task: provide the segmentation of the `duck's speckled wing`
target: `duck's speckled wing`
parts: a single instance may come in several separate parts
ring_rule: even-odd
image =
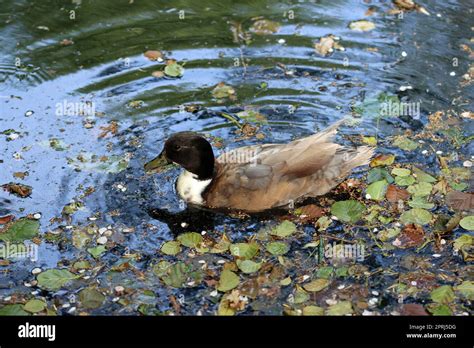
[[[224,154],[217,158],[216,169],[216,176],[205,194],[206,205],[215,208],[231,208],[249,211],[260,211],[266,209],[284,206],[303,198],[322,195],[328,192],[342,180],[355,167],[367,164],[373,153],[373,149],[365,146],[349,149],[330,141],[336,132],[340,121],[320,133],[285,144],[270,144],[242,147]]]

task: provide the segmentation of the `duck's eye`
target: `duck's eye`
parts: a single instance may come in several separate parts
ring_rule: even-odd
[[[181,150],[181,146],[180,145],[176,145],[175,144],[174,149],[177,151]]]

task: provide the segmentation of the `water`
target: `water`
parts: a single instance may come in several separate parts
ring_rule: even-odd
[[[0,184],[16,181],[33,187],[32,197],[24,199],[0,191],[0,215],[12,214],[18,217],[41,212],[41,232],[59,231],[64,241],[53,243],[42,241],[37,263],[20,260],[1,268],[12,271],[1,285],[0,296],[29,292],[23,283],[35,278],[28,272],[34,267],[51,268],[69,265],[84,257],[105,268],[92,274],[109,293],[107,302],[93,313],[118,314],[138,314],[137,304],[149,302],[151,307],[164,311],[171,309],[168,296],[183,294],[188,299],[180,314],[214,313],[215,305],[204,299],[213,288],[203,287],[175,290],[152,278],[136,280],[133,271],[111,272],[111,267],[129,253],[138,255],[134,260],[135,272],[146,272],[160,259],[159,246],[183,231],[206,231],[217,239],[225,230],[234,242],[250,236],[262,226],[280,219],[272,214],[245,218],[189,210],[181,205],[173,190],[177,170],[158,176],[146,176],[142,168],[144,163],[160,152],[165,139],[174,132],[190,130],[206,133],[222,145],[216,152],[254,143],[283,142],[310,134],[343,117],[356,116],[357,123],[351,127],[342,127],[339,141],[350,144],[361,134],[378,138],[378,152],[397,154],[397,163],[412,163],[437,175],[439,166],[435,155],[420,156],[420,152],[406,152],[392,146],[389,136],[410,131],[418,135],[427,123],[429,114],[439,110],[465,111],[472,107],[472,84],[461,88],[462,75],[469,70],[469,55],[460,49],[460,44],[468,44],[473,23],[469,1],[445,1],[425,6],[432,16],[411,12],[401,17],[385,14],[393,6],[387,1],[368,1],[377,12],[372,16],[365,15],[369,5],[361,1],[253,1],[249,4],[226,1],[176,1],[171,4],[158,1],[11,1],[1,0],[0,30],[2,39],[0,66],[0,131],[14,129],[21,137],[9,142],[6,135],[0,136]],[[100,261],[94,261],[84,249],[71,246],[71,227],[92,224],[112,226],[114,243]],[[383,93],[420,106],[420,114],[377,121],[367,106]],[[221,112],[233,114],[251,106],[267,117],[268,123],[258,129],[264,139],[252,137],[240,141],[234,124],[222,116]],[[253,35],[250,44],[234,42],[231,28],[239,22],[246,31],[258,16],[281,23],[278,32],[271,35]],[[185,67],[182,78],[154,78],[152,72],[163,69],[164,64],[148,60],[143,54],[148,50],[159,50]],[[135,289],[152,289],[156,298],[133,297],[130,304],[112,303],[114,285],[126,283],[128,278]],[[284,300],[291,290],[284,287],[274,301],[258,298],[245,314],[281,314]],[[328,33],[337,36],[345,49],[323,58],[315,52],[313,44]],[[388,258],[373,250],[363,265],[372,271],[398,262],[404,252]],[[455,149],[445,141],[433,144],[439,150],[458,153],[457,167],[472,154],[472,142]],[[218,102],[210,92],[221,81],[235,88],[237,98]],[[315,227],[306,226],[307,236],[291,245],[294,261],[309,256],[303,241],[310,240]],[[94,105],[95,115],[64,115],[61,104]],[[357,32],[348,28],[349,22],[362,19],[371,20],[377,27],[370,32]],[[72,201],[81,201],[84,206],[69,219],[58,221],[64,206]],[[375,279],[372,287],[384,293],[397,277]],[[388,304],[377,309],[386,315],[397,308],[395,295],[388,295]],[[473,122],[463,119],[458,121],[466,137],[473,132]],[[118,132],[101,137],[105,127],[114,121],[118,123]],[[82,279],[68,289],[75,294],[89,283]],[[352,236],[335,231],[350,239],[368,236],[363,229]],[[183,106],[193,104],[202,109],[195,113],[185,111]],[[13,178],[14,172],[29,172],[23,180]],[[152,209],[165,209],[173,213],[157,215]],[[429,257],[434,252],[428,247],[419,257]],[[141,108],[131,107],[129,102],[142,100]],[[94,163],[82,163],[77,159],[93,157]],[[59,151],[50,146],[51,139],[59,144]],[[54,296],[42,291],[48,301]],[[355,176],[361,177],[366,171],[361,169]]]

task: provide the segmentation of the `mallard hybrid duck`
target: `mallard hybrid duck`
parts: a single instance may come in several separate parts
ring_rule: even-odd
[[[172,163],[180,165],[184,170],[177,179],[176,188],[182,199],[188,203],[209,208],[222,208],[250,212],[257,212],[273,208],[282,208],[307,198],[324,195],[337,185],[356,167],[368,164],[373,154],[373,148],[365,146],[347,148],[331,141],[342,121],[339,121],[321,132],[286,144],[266,144],[241,147],[223,154],[215,159],[211,145],[205,138],[193,132],[180,132],[173,135],[165,142],[164,148],[160,155],[144,166],[146,171],[158,171],[166,165]]]

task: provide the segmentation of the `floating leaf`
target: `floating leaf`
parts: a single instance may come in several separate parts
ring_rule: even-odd
[[[410,195],[407,190],[405,190],[394,185],[389,185],[387,189],[386,196],[387,200],[394,203],[398,202],[399,200],[404,201],[406,201],[410,196]]]
[[[168,60],[165,67],[164,72],[167,76],[174,77],[181,77],[184,73],[184,68],[180,65],[174,60]]]
[[[330,279],[334,271],[334,268],[330,266],[326,266],[328,267],[321,267],[317,272],[317,277],[319,278]]]
[[[390,155],[380,154],[376,156],[371,160],[370,165],[371,167],[386,166],[393,164],[395,157],[394,155]]]
[[[239,276],[237,275],[233,272],[229,270],[223,270],[219,281],[218,288],[219,291],[224,292],[228,291],[238,286],[240,281]]]
[[[277,226],[271,230],[270,234],[273,235],[284,238],[289,236],[295,232],[296,232],[296,226],[293,222],[286,220],[282,222]]]
[[[349,24],[349,28],[352,30],[364,32],[369,31],[375,29],[375,24],[372,22],[365,20],[360,20],[358,21],[354,21]]]
[[[161,252],[162,252],[167,255],[175,255],[181,252],[181,247],[179,242],[173,241],[169,241],[165,243],[164,243],[161,248]]]
[[[303,309],[303,315],[306,316],[320,316],[324,315],[324,309],[321,307],[310,305],[312,306],[305,306]]]
[[[178,288],[182,287],[187,278],[187,274],[189,271],[189,267],[183,262],[178,262],[173,264],[166,269],[166,272],[162,279],[166,285]]]
[[[416,142],[404,136],[399,136],[394,140],[393,145],[402,149],[403,150],[408,151],[412,151],[418,148],[419,144]]]
[[[35,299],[32,299],[25,304],[23,308],[24,310],[29,312],[32,313],[37,313],[43,311],[46,307],[46,303],[43,301]]]
[[[411,185],[415,183],[415,179],[414,177],[410,175],[411,176],[399,176],[395,177],[395,183],[400,186],[407,186]]]
[[[270,252],[272,255],[277,256],[286,254],[289,250],[289,246],[285,243],[280,241],[275,241],[277,242],[272,242],[268,244],[266,248],[268,252]]]
[[[1,308],[0,309],[0,316],[26,316],[30,315],[29,313],[24,310],[23,309],[23,305],[19,304],[8,304],[10,305],[6,305]]]
[[[419,208],[414,208],[410,210],[403,213],[400,218],[400,221],[405,224],[414,223],[414,224],[423,225],[428,224],[432,219],[432,214],[426,210]]]
[[[427,201],[427,197],[421,196],[414,196],[413,199],[408,202],[408,205],[413,208],[420,208],[427,209],[431,209],[434,207],[434,203],[431,203]]]
[[[367,177],[367,181],[369,184],[378,181],[385,179],[388,183],[393,183],[394,181],[393,177],[391,176],[385,168],[377,167],[370,170]]]
[[[229,86],[222,82],[220,82],[211,92],[213,97],[217,99],[229,98],[235,96],[235,90],[233,87]]]
[[[307,291],[312,292],[316,292],[320,291],[328,286],[330,282],[328,279],[320,278],[321,279],[316,279],[307,284],[303,285],[303,288]]]
[[[217,243],[211,248],[210,253],[221,253],[225,252],[230,249],[229,248],[231,244],[231,243],[226,234],[224,234],[219,242]]]
[[[338,316],[352,314],[353,312],[352,305],[350,301],[342,301],[330,306],[326,311],[326,315],[333,316]]]
[[[402,232],[398,238],[399,243],[398,243],[401,248],[408,248],[418,246],[422,244],[424,240],[425,234],[423,228],[417,225],[413,224],[407,224],[402,231]]]
[[[240,257],[246,259],[250,259],[254,257],[257,253],[259,249],[259,247],[257,243],[253,242],[251,243],[239,243],[231,244],[229,248],[230,252],[233,256]]]
[[[19,183],[15,183],[11,182],[12,183],[5,184],[1,186],[4,190],[12,194],[21,198],[25,198],[30,196],[32,192],[32,187],[27,185],[24,185]]]
[[[252,24],[251,29],[254,32],[259,35],[269,35],[275,33],[279,30],[280,26],[280,24],[274,21],[263,19],[261,19],[256,21]]]
[[[97,259],[102,254],[107,250],[105,246],[104,245],[100,245],[95,247],[89,248],[87,250],[93,257]]]
[[[393,168],[391,172],[392,175],[405,177],[411,174],[411,171],[409,169],[403,168]]]
[[[382,181],[377,181],[371,184],[367,187],[366,192],[370,197],[370,199],[378,201],[382,200],[385,196],[386,190],[387,190],[388,182],[385,180],[380,180]]]
[[[464,217],[464,218],[460,220],[459,225],[463,228],[467,230],[472,231],[474,230],[474,216],[471,215],[471,216]]]
[[[39,287],[47,290],[54,291],[58,290],[64,285],[68,282],[79,277],[65,269],[51,269],[40,273],[37,277],[38,285]]]
[[[455,290],[459,292],[465,297],[469,300],[474,300],[474,282],[472,281],[465,281],[459,285],[455,287]]]
[[[149,50],[144,53],[144,56],[150,60],[155,61],[164,59],[163,58],[163,53],[159,51],[155,50]]]
[[[294,304],[298,304],[306,302],[308,299],[309,301],[310,296],[303,288],[297,285],[296,288],[293,301]]]
[[[39,221],[27,219],[20,219],[6,226],[0,230],[0,240],[11,242],[20,242],[31,239],[37,235],[39,230]]]
[[[178,236],[177,240],[183,245],[190,248],[195,248],[201,244],[203,240],[202,236],[198,233],[194,232],[188,232],[190,233],[185,233]]]
[[[237,260],[236,263],[238,267],[242,272],[246,274],[250,274],[256,272],[261,268],[262,264],[262,262],[258,263],[251,260]]]
[[[466,234],[462,235],[454,241],[453,246],[455,250],[460,250],[464,248],[470,246],[474,244],[474,237],[470,235]]]
[[[100,292],[97,290],[93,288],[85,288],[79,292],[79,300],[82,306],[82,307],[86,308],[91,309],[99,308],[105,300],[105,296]]]
[[[326,56],[333,52],[336,49],[342,51],[344,51],[344,47],[338,43],[339,39],[339,38],[331,34],[328,35],[320,38],[319,42],[315,43],[314,47],[317,53],[323,56]]]
[[[350,223],[354,223],[360,220],[363,213],[366,209],[364,205],[357,201],[353,200],[348,200],[344,201],[335,202],[331,207],[331,213],[336,216],[340,220]]]
[[[394,238],[395,237],[400,233],[400,229],[398,228],[389,228],[387,229],[382,230],[377,234],[377,238],[382,241],[384,242]]]
[[[455,299],[455,295],[450,285],[444,285],[432,290],[432,291],[430,295],[432,300],[437,303],[444,304],[448,304],[454,300]]]
[[[449,306],[442,304],[433,304],[429,306],[428,307],[428,311],[434,316],[452,316],[452,312]]]
[[[429,183],[425,182],[420,182],[420,183],[412,185],[411,185],[406,189],[414,196],[429,196],[433,188],[433,185]]]
[[[428,174],[420,169],[413,167],[413,174],[418,182],[424,182],[433,183],[437,181],[434,177]]]

